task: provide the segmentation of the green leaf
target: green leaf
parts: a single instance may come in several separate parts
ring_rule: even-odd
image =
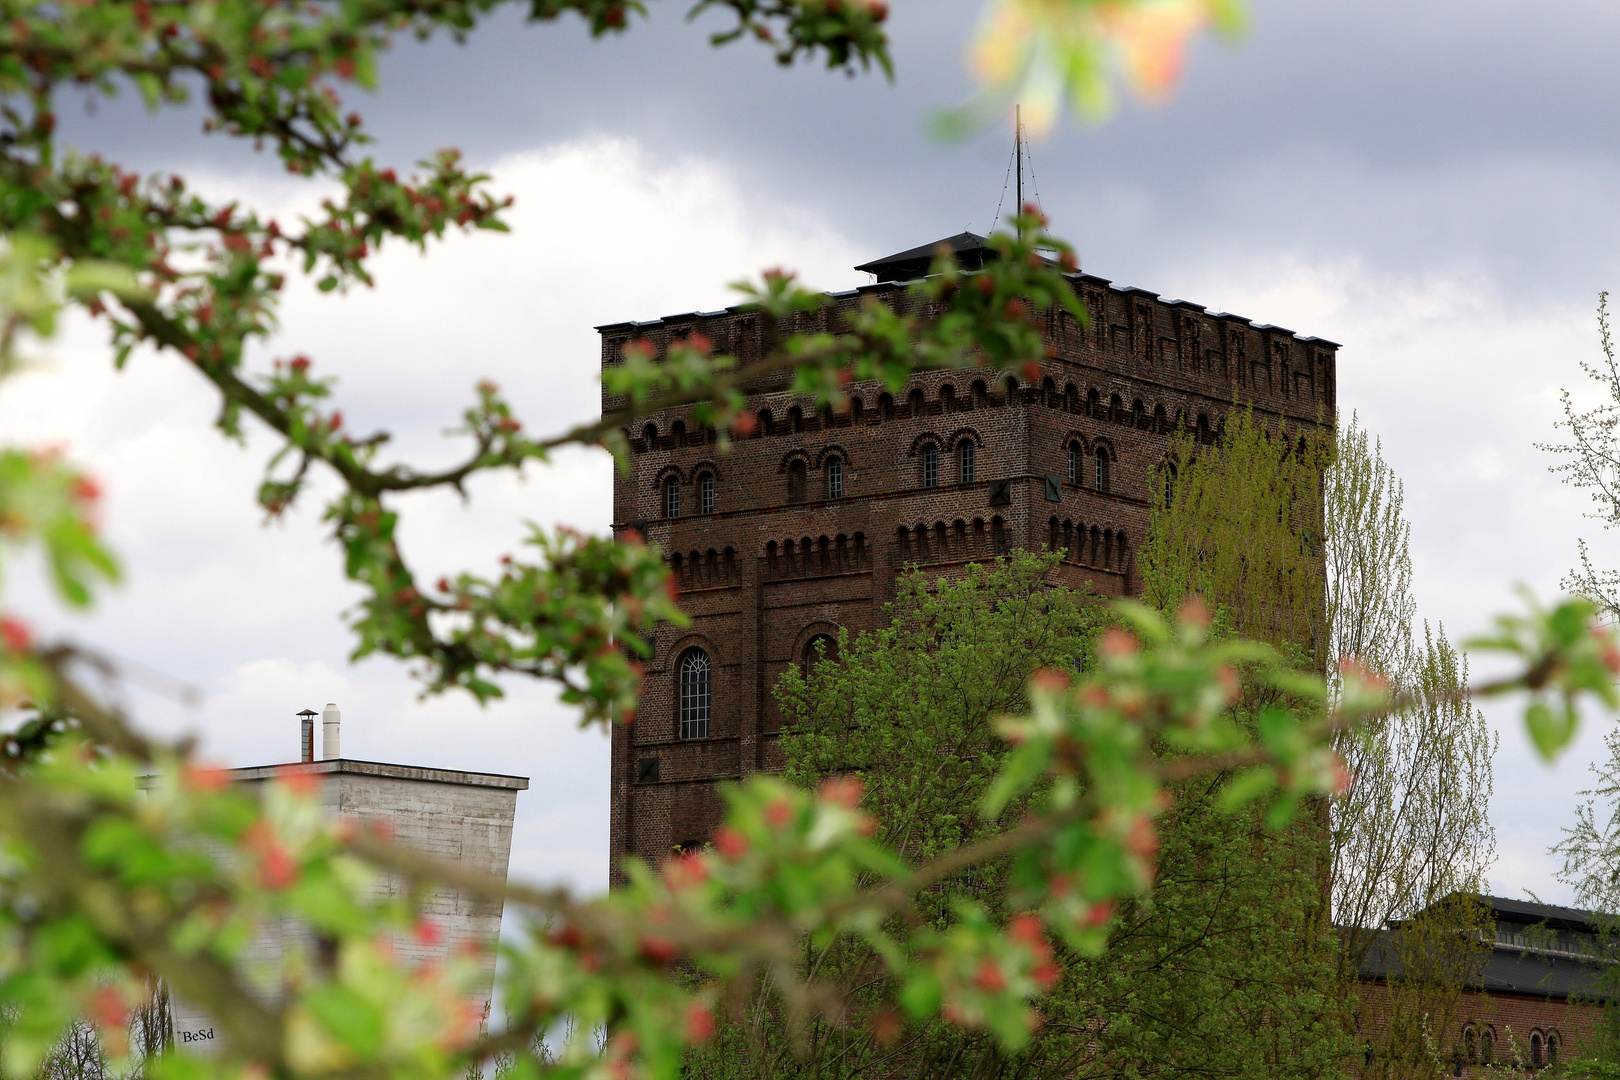
[[[1239,774],[1230,781],[1221,792],[1216,806],[1222,811],[1230,813],[1250,803],[1275,786],[1277,779],[1275,771],[1269,766],[1259,766]]]
[[[360,1055],[369,1057],[381,1050],[384,1030],[384,1017],[379,1007],[348,987],[329,985],[315,988],[306,995],[304,1000],[311,1013],[326,1031]]]
[[[1576,728],[1577,717],[1574,709],[1566,709],[1560,717],[1544,701],[1536,700],[1527,707],[1525,713],[1526,728],[1532,743],[1544,761],[1551,762],[1572,738]]]

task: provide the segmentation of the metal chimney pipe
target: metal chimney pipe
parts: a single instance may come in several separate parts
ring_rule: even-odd
[[[301,721],[301,742],[300,761],[305,763],[314,761],[315,744],[314,739],[314,720],[318,714],[313,710],[305,709],[297,714]]]
[[[322,715],[323,723],[323,739],[322,758],[328,760],[340,758],[340,725],[341,715],[338,706],[334,703],[328,703]]]

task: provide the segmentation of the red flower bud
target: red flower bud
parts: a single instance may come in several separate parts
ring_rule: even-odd
[[[818,795],[821,801],[854,809],[859,803],[863,792],[862,780],[856,776],[831,777],[821,784]]]
[[[982,963],[975,975],[974,982],[981,989],[988,993],[998,993],[1006,988],[1006,979],[1000,967],[994,960],[986,959]]]
[[[1207,606],[1197,595],[1189,598],[1181,604],[1178,610],[1178,619],[1183,624],[1201,630],[1207,629],[1211,624],[1211,616]]]
[[[902,1023],[897,1013],[892,1009],[886,1008],[873,1017],[871,1024],[872,1035],[875,1042],[884,1047],[892,1046],[898,1041],[902,1033]]]
[[[1042,925],[1040,920],[1035,914],[1025,913],[1016,916],[1010,920],[1007,927],[1009,936],[1028,945],[1033,945],[1037,943],[1044,943],[1042,935]]]
[[[188,762],[182,772],[182,784],[185,788],[195,791],[211,792],[221,790],[230,784],[229,771],[222,767]]]
[[[680,952],[678,945],[672,940],[666,937],[655,935],[649,935],[642,938],[639,945],[639,949],[642,956],[660,965],[667,965],[679,956]]]
[[[12,653],[28,652],[32,644],[31,632],[25,624],[15,618],[3,617],[0,621],[0,645],[4,646],[5,651]]]
[[[1106,659],[1122,659],[1137,653],[1139,645],[1136,638],[1129,633],[1116,627],[1106,631],[1098,643],[1098,650]]]
[[[1060,692],[1068,688],[1070,684],[1070,676],[1065,671],[1049,668],[1041,668],[1032,675],[1030,681],[1033,686],[1043,691],[1054,693]]]
[[[554,946],[571,949],[577,949],[583,941],[583,937],[579,930],[572,926],[564,926],[560,928],[554,928],[548,933],[547,938],[548,943]]]
[[[690,1045],[698,1045],[707,1041],[714,1034],[715,1024],[712,1012],[707,1005],[699,1001],[694,1001],[688,1004],[685,1018],[686,1040]]]
[[[290,887],[299,877],[299,868],[291,856],[281,844],[272,840],[266,844],[259,866],[259,879],[262,886],[272,890],[280,890]]]
[[[716,833],[714,839],[714,846],[724,858],[733,861],[741,859],[749,851],[749,844],[746,838],[740,833],[728,826],[722,826]]]

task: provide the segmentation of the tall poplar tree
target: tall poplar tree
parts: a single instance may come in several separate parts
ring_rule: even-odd
[[[1335,435],[1327,428],[1291,432],[1269,429],[1246,410],[1233,414],[1218,444],[1202,445],[1186,433],[1175,439],[1163,468],[1167,493],[1142,556],[1147,596],[1163,608],[1196,594],[1211,604],[1225,631],[1262,638],[1291,651],[1302,665],[1325,670],[1336,687],[1339,661],[1349,660],[1376,672],[1414,703],[1337,740],[1350,780],[1342,794],[1321,804],[1322,882],[1332,919],[1332,969],[1345,1024],[1376,1076],[1430,1076],[1450,1040],[1460,991],[1480,957],[1475,947],[1456,948],[1456,930],[1482,918],[1476,900],[1495,846],[1488,811],[1495,740],[1482,715],[1465,697],[1467,663],[1437,629],[1417,622],[1402,485],[1354,415]],[[1373,960],[1404,973],[1375,990],[1363,986],[1363,974]],[[1396,1022],[1373,1023],[1374,1010]]]

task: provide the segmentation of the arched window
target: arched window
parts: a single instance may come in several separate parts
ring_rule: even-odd
[[[1546,1064],[1546,1049],[1542,1034],[1538,1030],[1530,1035],[1530,1064],[1535,1067],[1540,1067]]]
[[[932,443],[926,443],[922,449],[922,487],[931,488],[938,485],[938,447]]]
[[[1479,1035],[1480,1053],[1480,1061],[1485,1064],[1491,1064],[1494,1060],[1494,1030],[1488,1026],[1480,1029]]]
[[[1101,418],[1100,409],[1100,395],[1098,390],[1093,388],[1088,391],[1086,411],[1087,415],[1099,419]]]
[[[649,450],[657,448],[658,436],[658,430],[655,424],[649,423],[643,428],[643,437],[647,444]]]
[[[1106,494],[1110,489],[1110,463],[1108,451],[1102,447],[1098,447],[1096,454],[1095,472],[1096,476],[1096,491]]]
[[[1167,509],[1173,500],[1174,487],[1177,475],[1174,465],[1167,463],[1163,468],[1164,504]]]
[[[681,499],[680,482],[678,476],[670,475],[664,482],[664,517],[669,518],[675,518],[681,515]]]
[[[1550,1032],[1546,1034],[1545,1045],[1546,1064],[1550,1066],[1558,1064],[1561,1046],[1560,1036],[1555,1032]]]
[[[803,431],[803,416],[802,409],[797,406],[792,406],[788,412],[788,420],[792,432],[797,433]]]
[[[864,400],[858,396],[851,399],[850,408],[850,412],[852,423],[857,424],[861,423],[864,411]]]
[[[843,499],[844,495],[844,465],[841,458],[834,456],[828,459],[826,463],[826,476],[827,498],[831,500]]]
[[[1471,1024],[1464,1027],[1463,1036],[1462,1057],[1465,1062],[1477,1062],[1479,1051],[1476,1030]]]
[[[773,422],[773,415],[771,411],[767,409],[761,410],[758,416],[758,425],[755,433],[756,437],[770,436]]]
[[[1082,454],[1080,444],[1072,441],[1067,447],[1067,482],[1072,485],[1080,486],[1082,479]]]
[[[878,411],[882,420],[890,420],[893,416],[893,396],[886,392],[881,394],[878,400]]]
[[[921,389],[913,389],[908,395],[907,400],[910,416],[914,418],[922,416],[925,411],[925,395]]]
[[[708,654],[700,648],[692,648],[683,653],[679,662],[679,738],[684,739],[706,738],[709,733],[712,693],[711,681],[712,667]]]
[[[964,439],[959,445],[958,449],[959,467],[959,478],[961,482],[966,483],[974,482],[976,473],[976,446],[970,439]]]
[[[806,467],[804,461],[796,460],[789,464],[788,471],[788,502],[793,503],[805,502],[807,485],[806,480]]]
[[[814,668],[823,663],[836,663],[840,657],[837,639],[830,634],[818,634],[806,644],[801,660],[804,675],[808,677]]]
[[[712,473],[706,471],[699,474],[697,482],[698,494],[699,513],[706,515],[714,513],[715,509],[715,480]]]
[[[686,427],[683,421],[676,420],[672,426],[671,433],[674,442],[677,447],[685,445]]]
[[[975,408],[983,408],[987,403],[987,386],[983,380],[976,380],[972,385],[972,399]]]
[[[1005,381],[1006,404],[1015,404],[1019,402],[1019,390],[1017,378],[1009,376]]]

